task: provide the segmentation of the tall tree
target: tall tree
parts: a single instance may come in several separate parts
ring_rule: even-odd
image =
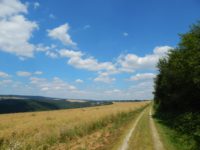
[[[179,45],[168,53],[167,57],[162,59],[158,62],[157,66],[159,73],[155,80],[155,87],[154,96],[156,107],[161,111],[175,110],[178,111],[196,111],[200,110],[200,22],[191,27],[189,32],[181,35],[181,39]]]

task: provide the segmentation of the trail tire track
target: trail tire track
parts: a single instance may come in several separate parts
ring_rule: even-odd
[[[163,145],[161,141],[157,130],[153,119],[152,116],[152,107],[149,112],[150,122],[150,126],[152,133],[154,148],[156,150],[165,150]]]
[[[127,150],[128,148],[128,144],[131,137],[133,133],[134,132],[137,125],[140,120],[144,114],[144,113],[146,110],[147,109],[143,110],[143,112],[141,112],[141,113],[134,122],[134,123],[131,129],[126,136],[121,146],[118,150]]]

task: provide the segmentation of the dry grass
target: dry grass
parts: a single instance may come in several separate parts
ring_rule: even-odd
[[[10,114],[0,115],[0,148],[4,149],[8,148],[19,149],[42,149],[49,148],[49,145],[53,147],[53,145],[57,144],[61,145],[66,142],[66,138],[62,139],[62,135],[72,137],[80,134],[90,133],[88,132],[82,132],[79,127],[83,128],[87,130],[91,128],[95,128],[104,124],[101,120],[102,120],[109,116],[114,116],[121,112],[129,112],[137,109],[147,104],[147,102],[140,102],[130,103],[126,103],[115,103],[112,105],[101,106],[95,107],[75,109],[62,110],[54,111],[38,112],[30,113],[24,113]],[[96,132],[94,136],[100,136]],[[78,132],[73,129],[77,127]],[[77,134],[73,132],[76,131]]]

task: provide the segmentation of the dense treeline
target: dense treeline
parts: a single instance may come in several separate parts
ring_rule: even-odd
[[[185,34],[181,35],[181,40],[177,48],[173,49],[168,53],[168,57],[161,59],[157,65],[159,72],[155,81],[155,103],[160,111],[170,111],[174,110],[179,111],[196,111],[200,110],[200,23],[192,26],[189,32]]]
[[[173,141],[180,144],[182,150],[199,150],[200,144],[200,22],[191,27],[190,31],[180,36],[181,38],[179,45],[168,53],[167,57],[160,59],[157,66],[159,72],[155,80],[154,102],[156,110],[155,116],[159,121],[161,123],[168,128],[173,131],[173,133],[171,141]]]

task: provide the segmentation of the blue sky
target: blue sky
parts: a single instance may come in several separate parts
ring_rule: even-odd
[[[142,0],[138,1],[134,0],[63,0],[56,1],[50,0],[29,0],[2,0],[0,3],[0,94],[10,94],[39,95],[57,97],[73,98],[96,99],[153,99],[153,79],[156,75],[156,64],[158,59],[165,56],[168,50],[176,46],[179,40],[179,34],[187,32],[190,25],[197,22],[200,17],[200,2],[197,0]]]

